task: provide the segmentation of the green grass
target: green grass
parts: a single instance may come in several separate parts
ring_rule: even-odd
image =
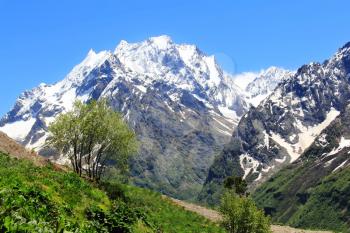
[[[126,185],[108,186],[104,185],[103,190],[81,178],[72,172],[58,171],[52,166],[38,167],[34,165],[29,161],[15,159],[0,152],[0,232],[62,232],[66,230],[77,232],[108,232],[109,227],[121,226],[126,230],[121,232],[134,232],[138,233],[157,232],[223,232],[223,229],[200,216],[175,205],[168,200],[162,198],[160,194],[144,189]],[[117,193],[117,196],[112,197],[111,193]]]
[[[319,169],[311,169],[314,163],[311,161],[301,164],[293,164],[281,170],[273,177],[256,190],[253,197],[259,207],[264,208],[266,212],[272,215],[273,222],[281,224],[285,224],[300,228],[320,230],[330,230],[338,232],[350,232],[350,203],[349,199],[350,193],[350,169],[344,169],[338,172],[332,173],[323,177]]]
[[[5,223],[14,231],[20,231],[20,230],[32,232],[39,230],[49,231],[53,224],[60,228],[64,228],[68,229],[73,228],[84,227],[87,222],[85,215],[86,208],[92,206],[96,206],[104,210],[111,208],[111,203],[106,194],[92,185],[71,172],[55,171],[53,166],[38,167],[33,165],[30,161],[11,158],[7,155],[0,153],[0,195],[1,201],[0,210],[2,214],[0,220],[3,226]],[[50,218],[45,218],[46,214]]]
[[[196,214],[185,210],[181,207],[177,206],[167,199],[163,197],[158,193],[152,191],[139,188],[132,186],[125,186],[126,195],[130,200],[130,202],[136,207],[143,207],[146,209],[148,220],[154,224],[161,232],[177,233],[178,232],[194,232],[198,233],[215,232],[224,232],[224,230],[211,222],[200,216]]]

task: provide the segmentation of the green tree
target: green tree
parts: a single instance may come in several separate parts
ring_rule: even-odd
[[[47,142],[47,145],[56,149],[61,154],[65,155],[70,159],[73,170],[81,176],[84,174],[93,180],[98,182],[109,164],[118,167],[121,171],[126,171],[128,167],[128,158],[137,151],[137,141],[135,135],[123,121],[121,115],[111,109],[108,105],[106,100],[95,101],[94,100],[86,105],[79,101],[75,102],[72,110],[59,116],[49,127],[50,136]]]
[[[236,193],[241,196],[245,196],[247,193],[247,183],[242,177],[230,176],[231,177],[227,177],[224,181],[224,187],[227,189],[233,189],[235,192]]]
[[[270,233],[270,219],[264,215],[263,211],[259,210],[252,199],[248,197],[241,197],[233,192],[226,192],[223,196],[221,202],[220,208],[220,212],[223,216],[222,225],[229,233]]]

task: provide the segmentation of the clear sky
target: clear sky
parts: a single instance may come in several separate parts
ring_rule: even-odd
[[[141,41],[151,36],[166,34],[172,37],[174,42],[195,44],[205,53],[218,55],[220,61],[226,69],[232,72],[256,71],[273,65],[296,70],[300,65],[314,61],[322,61],[327,58],[350,39],[350,0],[295,0],[291,1],[273,0],[192,0],[154,0],[140,1],[126,0],[122,1],[86,0],[24,0],[0,0],[0,110],[0,117],[12,107],[18,95],[25,90],[33,88],[42,82],[53,83],[64,78],[71,68],[82,60],[91,48],[97,51],[104,50],[113,50],[120,40],[124,39],[130,42]]]

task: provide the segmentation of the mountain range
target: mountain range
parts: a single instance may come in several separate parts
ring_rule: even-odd
[[[232,133],[243,115],[253,106],[257,104],[272,92],[280,81],[289,79],[294,73],[277,67],[272,67],[257,73],[249,73],[233,76],[223,71],[216,62],[214,56],[208,56],[193,45],[174,43],[169,36],[158,36],[139,43],[129,43],[122,40],[114,51],[104,51],[97,53],[91,50],[83,61],[75,67],[63,80],[51,85],[41,84],[37,87],[20,95],[13,108],[0,121],[0,130],[27,147],[35,150],[45,156],[49,156],[58,163],[64,163],[68,160],[62,156],[53,156],[43,146],[48,135],[48,125],[60,114],[70,110],[75,100],[86,102],[92,99],[107,99],[112,108],[121,113],[138,136],[141,146],[140,153],[130,161],[133,182],[139,186],[151,188],[175,197],[185,199],[194,199],[201,190],[214,159],[230,141]]]
[[[220,187],[226,176],[236,175],[244,177],[250,184],[251,190],[268,179],[282,168],[291,163],[296,164],[301,164],[312,159],[317,167],[311,165],[299,176],[294,175],[300,171],[299,166],[288,176],[275,175],[279,177],[284,177],[284,183],[280,188],[290,195],[299,188],[292,180],[296,177],[300,179],[298,184],[307,189],[311,187],[308,182],[314,183],[321,180],[337,167],[345,169],[347,162],[347,157],[342,157],[337,153],[348,147],[347,141],[349,137],[346,133],[340,134],[346,131],[346,124],[336,124],[337,119],[344,117],[350,98],[350,42],[337,51],[330,59],[320,63],[312,63],[302,66],[291,78],[283,80],[272,93],[256,107],[252,107],[241,119],[233,134],[231,140],[216,159],[211,167],[200,198],[210,203],[216,203],[220,194]],[[316,180],[304,173],[318,172]],[[336,134],[339,138],[334,138],[329,132],[335,133],[335,129],[340,130]],[[291,211],[289,202],[286,211]],[[325,167],[325,172],[317,166]],[[328,160],[337,157],[332,162]],[[276,178],[272,177],[270,181]]]
[[[193,45],[174,43],[169,36],[159,36],[137,43],[120,42],[114,51],[104,51],[97,53],[91,50],[83,61],[75,67],[63,80],[51,85],[43,84],[20,95],[12,109],[0,121],[0,130],[23,145],[58,163],[66,163],[68,159],[61,155],[54,155],[43,146],[48,135],[48,126],[60,114],[70,110],[75,100],[87,102],[93,99],[106,99],[112,108],[121,113],[125,120],[138,136],[141,146],[140,153],[130,161],[132,181],[138,186],[147,187],[180,199],[194,200],[214,204],[218,202],[223,190],[223,181],[230,176],[241,176],[247,181],[254,200],[276,222],[300,227],[326,229],[346,232],[350,227],[349,181],[350,177],[349,160],[350,146],[350,43],[345,44],[329,59],[323,62],[304,65],[295,72],[276,67],[270,67],[259,72],[249,72],[233,75],[222,70],[213,56],[209,56]],[[4,135],[0,134],[1,138],[9,139]]]

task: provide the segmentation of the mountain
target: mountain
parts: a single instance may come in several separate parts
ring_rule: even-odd
[[[35,149],[43,155],[48,155],[48,151],[41,149],[47,137],[47,127],[59,114],[71,110],[74,100],[88,101],[92,99],[106,98],[114,109],[122,113],[125,119],[137,134],[141,143],[140,154],[131,161],[131,173],[137,185],[148,187],[179,198],[191,199],[200,190],[215,156],[222,150],[224,144],[228,143],[233,131],[239,120],[249,107],[240,89],[217,65],[213,56],[207,56],[194,45],[176,44],[167,36],[158,36],[139,43],[120,42],[115,51],[104,51],[97,53],[91,50],[85,59],[70,72],[63,80],[52,85],[42,84],[30,91],[24,92],[17,100],[12,110],[0,120],[0,130],[27,147]],[[65,158],[60,157],[57,161],[63,163]]]
[[[315,139],[345,108],[350,98],[350,87],[349,83],[350,73],[350,42],[343,47],[330,59],[322,63],[312,63],[301,67],[292,78],[284,79],[272,93],[256,107],[252,107],[241,119],[230,141],[211,166],[205,185],[199,198],[210,203],[217,201],[221,185],[225,177],[233,175],[243,176],[251,185],[252,189],[284,166],[297,160],[306,149],[313,143]]]
[[[248,84],[245,90],[248,95],[248,102],[255,106],[255,107],[259,105],[262,101],[272,93],[279,83],[280,83],[284,80],[291,78],[294,74],[294,72],[281,68],[275,67],[271,67],[266,70],[261,71],[258,75],[253,81]]]
[[[231,77],[234,81],[236,85],[240,87],[245,96],[247,102],[256,107],[267,97],[272,93],[279,83],[283,81],[292,77],[296,73],[285,69],[273,66],[259,72],[246,72],[241,74],[235,75],[231,75]]]
[[[276,222],[287,224],[298,227],[325,229],[332,230],[338,232],[349,232],[350,226],[350,206],[349,202],[350,190],[350,159],[349,155],[350,151],[350,106],[348,105],[340,114],[316,139],[313,143],[302,155],[296,162],[288,166],[280,171],[256,190],[253,196],[260,207],[265,209],[265,212],[272,216],[272,219]]]

